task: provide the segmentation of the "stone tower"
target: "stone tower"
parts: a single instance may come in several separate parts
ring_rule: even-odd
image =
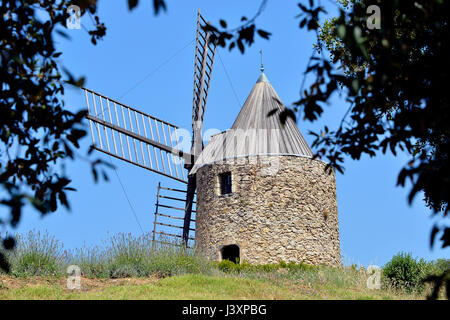
[[[336,191],[334,171],[329,174],[324,171],[326,163],[312,159],[313,153],[293,120],[288,118],[283,126],[280,122],[278,114],[284,107],[280,99],[263,72],[262,72],[241,110],[231,129],[213,136],[202,152],[190,173],[196,173],[197,179],[196,237],[195,241],[198,252],[210,260],[237,259],[253,264],[275,263],[281,261],[288,262],[335,265],[340,265],[340,249]],[[273,110],[277,110],[273,116],[266,116]]]

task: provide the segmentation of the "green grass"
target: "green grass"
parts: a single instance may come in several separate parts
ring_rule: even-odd
[[[372,290],[367,288],[367,273],[356,266],[344,267],[312,266],[305,264],[284,263],[260,265],[251,265],[247,263],[234,264],[229,261],[209,262],[199,257],[191,250],[185,250],[178,246],[168,246],[154,245],[149,234],[137,237],[128,234],[120,234],[109,237],[101,246],[83,248],[73,251],[66,251],[59,241],[45,233],[30,232],[25,236],[18,236],[18,247],[7,255],[12,271],[10,275],[0,275],[0,299],[232,299],[408,299],[424,299],[429,291],[429,287],[417,286],[410,287],[406,290],[393,284],[387,277],[383,278],[382,290]],[[66,286],[67,277],[66,270],[69,265],[78,265],[82,273],[82,290],[69,290]],[[442,259],[432,263],[419,262],[434,275],[449,267],[449,260]],[[414,265],[414,259],[409,257],[396,264],[395,270],[403,270],[403,265]]]
[[[379,291],[368,292],[365,288],[351,287],[344,287],[336,289],[329,289],[325,286],[316,286],[310,287],[290,281],[276,281],[269,279],[258,279],[227,275],[218,275],[186,274],[153,281],[142,284],[127,284],[115,285],[109,282],[103,283],[101,287],[87,289],[82,286],[82,290],[68,290],[61,284],[54,283],[45,285],[26,286],[18,288],[0,289],[0,299],[84,299],[105,300],[112,299],[116,300],[129,299],[173,299],[180,300],[191,299],[198,300],[207,299],[220,300],[225,299],[236,300],[259,299],[266,300],[281,299],[285,300],[294,299],[414,299],[421,298],[413,295],[401,295]]]
[[[58,300],[63,299],[63,290],[59,287],[54,286],[50,287],[44,286],[40,286],[36,287],[26,287],[15,290],[9,291],[3,298],[3,294],[0,294],[1,299],[14,300],[37,300],[35,299],[44,300]]]
[[[96,296],[101,298],[140,299],[262,299],[273,298],[277,296],[281,296],[285,290],[278,290],[269,284],[260,280],[248,279],[241,279],[234,277],[225,277],[211,276],[196,274],[186,274],[188,275],[176,276],[160,280],[154,284],[150,284],[130,287],[113,287],[107,288],[94,295],[90,294],[82,295],[86,298],[91,298]]]

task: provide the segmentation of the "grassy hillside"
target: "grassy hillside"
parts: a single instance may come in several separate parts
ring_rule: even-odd
[[[91,248],[84,248],[71,252],[64,250],[62,244],[49,235],[31,232],[27,235],[18,237],[18,245],[14,252],[7,254],[12,269],[10,274],[0,274],[0,299],[229,299],[233,300],[240,299],[425,299],[430,289],[420,281],[427,275],[439,272],[450,264],[449,260],[442,259],[433,263],[415,259],[407,255],[397,255],[381,272],[381,289],[368,289],[367,280],[370,275],[362,268],[355,266],[340,267],[314,266],[303,264],[283,263],[254,266],[243,263],[237,265],[227,261],[219,263],[206,261],[197,256],[191,251],[187,251],[175,246],[165,246],[153,245],[149,236],[136,237],[121,234],[111,237],[102,246]],[[67,289],[67,269],[68,265],[77,265],[81,271],[81,289]]]
[[[268,278],[260,279],[226,275],[185,274],[161,279],[154,278],[95,279],[81,278],[81,290],[70,290],[66,288],[66,278],[32,277],[27,279],[0,277],[0,299],[102,299],[192,299],[228,299],[232,300],[247,299],[281,299],[285,300],[292,299],[424,299],[423,295],[400,293],[387,290],[370,290],[362,286],[345,285],[334,287],[335,284],[325,282],[308,285],[300,281],[273,279]]]

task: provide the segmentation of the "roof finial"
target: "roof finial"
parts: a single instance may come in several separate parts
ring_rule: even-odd
[[[263,54],[262,50],[260,50],[261,58],[261,70],[260,68],[261,72],[264,72],[263,61]]]

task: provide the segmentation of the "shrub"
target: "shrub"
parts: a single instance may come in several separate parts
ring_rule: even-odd
[[[130,234],[119,233],[119,234],[113,236],[108,239],[105,246],[105,259],[109,268],[110,277],[114,278],[133,277],[133,276],[138,277],[147,275],[148,265],[148,261],[151,254],[152,242],[150,235],[147,234],[137,237]]]
[[[318,267],[300,263],[297,264],[292,262],[287,263],[283,262],[276,264],[271,263],[267,264],[254,265],[244,262],[238,263],[234,263],[229,260],[222,260],[217,264],[217,268],[222,271],[226,273],[271,273],[280,269],[284,269],[290,272],[297,272],[316,271]]]
[[[430,272],[430,265],[422,259],[418,260],[412,257],[411,253],[405,253],[401,252],[393,257],[383,268],[383,275],[388,284],[398,289],[404,289],[410,292],[413,291],[422,291],[424,287],[423,281]]]
[[[81,270],[81,275],[92,278],[105,278],[109,277],[109,270],[107,265],[105,252],[101,247],[95,246],[91,248],[87,248],[84,246],[80,249],[75,249],[72,259],[70,263],[79,266]]]
[[[148,260],[148,270],[149,274],[156,274],[162,276],[169,276],[190,273],[201,273],[210,271],[211,265],[205,260],[197,256],[192,252],[179,247],[174,247],[172,248],[155,250]]]
[[[287,268],[290,270],[295,271],[316,271],[318,270],[318,266],[310,265],[304,263],[300,263],[302,262],[296,264],[296,263],[291,262],[287,264]]]
[[[75,252],[74,259],[74,263],[80,266],[83,275],[90,277],[108,277],[113,278],[136,277],[143,277],[152,275],[156,275],[164,277],[178,274],[208,272],[212,268],[209,263],[194,254],[193,250],[186,249],[179,244],[168,239],[164,239],[165,244],[157,243],[153,243],[151,234],[146,234],[136,237],[130,234],[119,233],[108,238],[102,247],[94,247],[94,249],[84,248]]]
[[[237,270],[237,264],[231,261],[226,259],[227,260],[223,260],[218,263],[218,269],[224,272],[229,273],[236,272]]]
[[[443,274],[443,272],[449,269],[450,269],[450,259],[445,259],[441,258],[431,262],[430,265],[430,275],[439,275]]]
[[[54,236],[50,236],[47,232],[41,234],[39,231],[32,230],[25,235],[16,235],[17,245],[13,252],[9,254],[9,261],[11,265],[11,269],[12,273],[18,276],[43,275],[63,275],[68,254],[63,249],[63,245]]]

